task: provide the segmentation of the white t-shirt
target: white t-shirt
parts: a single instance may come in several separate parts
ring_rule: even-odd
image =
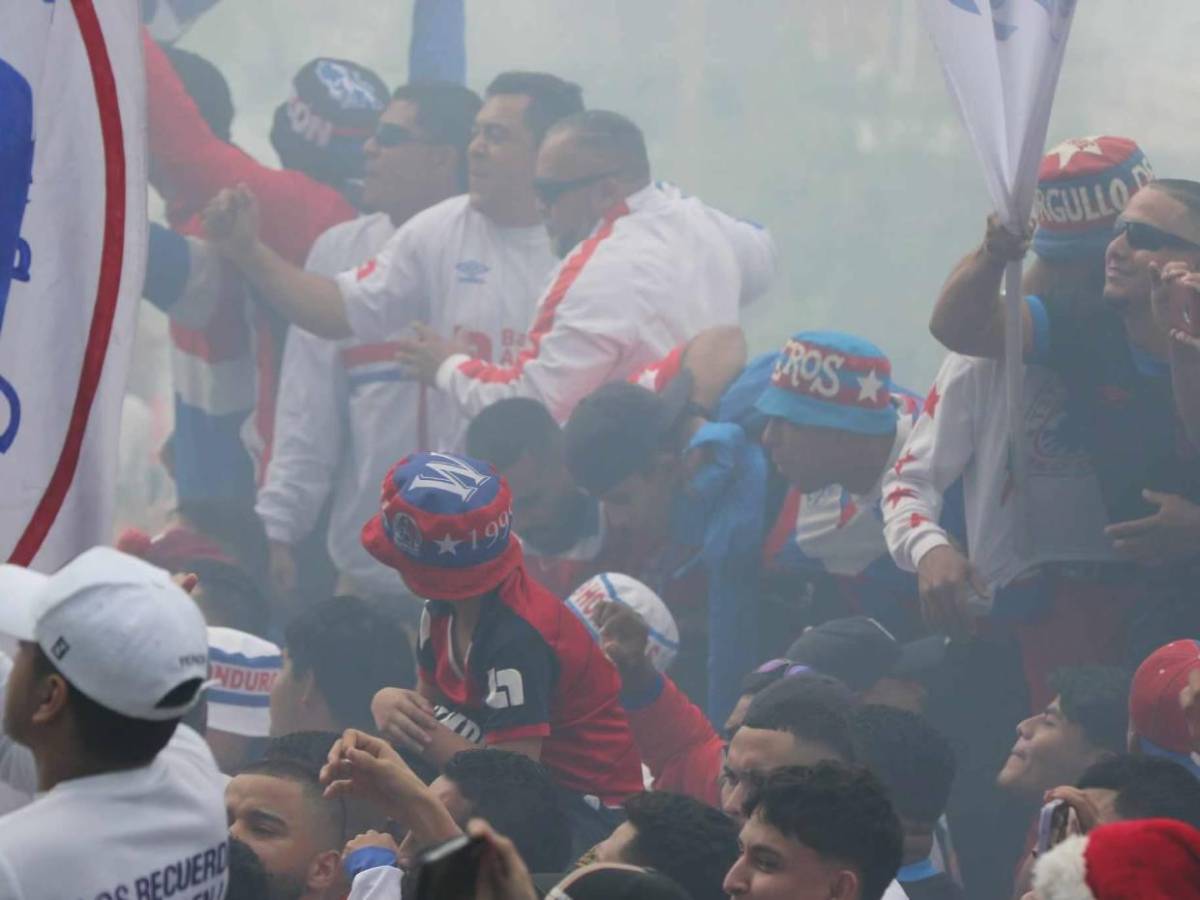
[[[451,198],[419,213],[398,229],[379,254],[356,269],[336,276],[352,330],[361,341],[378,341],[382,335],[398,335],[416,321],[428,323],[437,333],[465,341],[476,358],[503,366],[512,365],[526,345],[526,333],[544,284],[557,262],[544,226],[502,228],[471,206],[467,195]],[[427,395],[427,449],[460,451],[469,419],[460,414],[449,398],[430,390]]]
[[[1028,460],[1029,523],[1020,523],[1012,500],[1003,363],[951,354],[945,360],[900,459],[886,474],[883,492],[895,502],[884,503],[885,533],[891,554],[899,567],[914,572],[925,553],[950,541],[938,522],[945,490],[961,476],[963,482],[969,558],[991,591],[1007,585],[1033,567],[1052,562],[1111,562],[1116,558],[1103,530],[1107,520],[1090,458],[1073,434],[1067,415],[1065,389],[1052,370],[1028,364],[1024,369],[1025,420]],[[1017,553],[1017,532],[1028,527],[1031,554],[1024,559]]]
[[[350,576],[357,587],[384,596],[400,593],[404,587],[396,572],[373,559],[362,546],[360,534],[363,525],[378,509],[381,483],[392,463],[418,448],[421,438],[423,389],[394,358],[396,333],[366,341],[355,338],[331,342],[294,327],[288,334],[279,383],[274,434],[274,452],[255,506],[270,539],[296,545],[313,530],[327,497],[333,495],[327,546],[338,571]],[[334,226],[319,237],[310,250],[306,269],[330,277],[359,265],[378,253],[397,231],[387,214],[374,214]]]
[[[167,898],[219,900],[225,893],[228,854],[222,778],[204,740],[188,726],[180,725],[169,744],[148,767],[63,781],[21,809],[0,817],[0,899],[12,900],[163,900]],[[18,790],[32,792],[36,787],[36,770],[31,751],[0,734],[0,776]],[[0,656],[0,696],[4,693],[12,662]]]

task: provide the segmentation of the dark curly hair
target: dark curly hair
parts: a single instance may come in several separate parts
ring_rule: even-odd
[[[1122,820],[1157,818],[1177,819],[1200,830],[1200,781],[1180,764],[1168,759],[1136,755],[1122,755],[1102,760],[1087,768],[1076,784],[1079,789],[1107,789],[1117,792],[1113,808]]]
[[[866,705],[855,710],[851,717],[851,725],[859,761],[868,767],[887,788],[896,812],[904,819],[917,824],[933,826],[945,810],[956,773],[956,758],[948,740],[920,714],[881,705]]]
[[[571,829],[556,788],[545,767],[521,754],[489,748],[459,752],[446,763],[442,773],[472,805],[471,816],[485,819],[500,833],[512,840],[531,871],[541,873],[562,871],[569,862],[571,847]]]
[[[625,800],[624,809],[636,833],[625,852],[624,862],[657,870],[685,888],[694,900],[724,900],[723,879],[738,858],[738,829],[734,822],[718,810],[687,796],[663,792],[643,792]]]
[[[1128,701],[1132,679],[1130,673],[1121,668],[1104,666],[1061,667],[1050,676],[1049,686],[1059,698],[1060,706],[1066,719],[1080,726],[1087,740],[1097,748],[1119,754],[1126,750],[1128,726]]]
[[[747,818],[755,816],[787,837],[814,851],[820,857],[851,868],[858,874],[861,882],[860,900],[880,900],[901,865],[903,853],[903,838],[900,824],[882,783],[866,768],[822,761],[813,767],[787,767],[774,771],[748,798],[744,808]]]
[[[324,600],[301,612],[285,629],[285,643],[293,671],[298,677],[313,672],[317,688],[342,727],[351,727],[373,733],[376,727],[369,707],[374,695],[384,687],[412,688],[416,684],[415,663],[407,634],[398,617],[381,604],[352,596],[339,596]]]
[[[854,702],[853,694],[838,681],[824,676],[800,674],[782,680],[766,688],[756,695],[747,709],[743,727],[748,728],[788,732],[796,738],[825,746],[831,750],[844,762],[856,761],[848,718]]]

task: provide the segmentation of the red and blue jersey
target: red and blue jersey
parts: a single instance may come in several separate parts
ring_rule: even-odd
[[[457,605],[453,602],[428,600],[422,620],[418,656],[423,683],[435,689],[445,707],[475,722],[488,745],[542,738],[541,760],[561,786],[614,805],[642,789],[640,760],[626,716],[619,702],[620,681],[617,671],[569,608],[519,568],[485,602],[465,660],[456,660],[451,639]]]

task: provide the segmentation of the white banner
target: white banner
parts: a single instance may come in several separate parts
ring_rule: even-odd
[[[923,15],[941,61],[949,90],[981,162],[991,200],[1002,222],[1014,233],[1022,232],[1030,218],[1052,105],[1077,0],[920,0]],[[1023,417],[1021,339],[1021,265],[1015,262],[1006,269],[1005,284],[1008,303],[1006,347],[1018,349],[1006,355],[1006,376],[1012,472],[1020,520],[1025,521],[1027,474]],[[1027,553],[1024,537],[1018,544],[1018,553]],[[1018,532],[1027,537],[1027,527]]]
[[[51,570],[88,546],[108,540],[114,496],[120,414],[145,266],[146,233],[145,104],[138,0],[7,0],[0,34],[0,308],[0,558]]]

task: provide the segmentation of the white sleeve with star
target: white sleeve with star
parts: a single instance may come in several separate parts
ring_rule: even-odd
[[[976,409],[973,371],[968,358],[951,353],[944,362],[924,403],[922,412],[895,464],[885,475],[882,485],[882,507],[885,539],[893,559],[900,568],[915,572],[922,557],[931,550],[950,543],[949,537],[938,523],[946,489],[963,474],[975,451],[974,442]]]

